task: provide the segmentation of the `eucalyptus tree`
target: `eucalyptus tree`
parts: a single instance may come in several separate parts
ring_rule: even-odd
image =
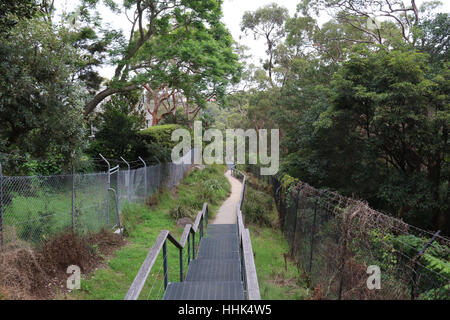
[[[273,3],[260,8],[253,12],[249,11],[244,13],[241,24],[241,31],[246,33],[251,32],[256,38],[263,37],[266,42],[267,50],[268,60],[264,65],[265,69],[268,70],[270,79],[272,79],[272,71],[274,67],[274,52],[277,46],[283,38],[285,34],[285,23],[289,16],[288,11],[285,7],[280,6],[275,3]]]
[[[136,61],[141,62],[133,67],[139,70],[139,77],[143,71],[142,80],[148,79],[143,85],[151,95],[154,125],[167,115],[175,112],[177,107],[182,107],[185,111],[187,117],[192,118],[205,106],[206,101],[215,100],[223,103],[228,84],[237,82],[239,75],[238,57],[233,51],[233,39],[222,23],[218,23],[215,25],[207,27],[203,25],[190,26],[183,30],[177,30],[166,36],[155,36],[149,43],[144,51],[136,56]],[[159,106],[164,106],[164,112],[157,116]],[[176,46],[172,45],[176,41]]]
[[[395,35],[399,37],[404,41],[410,43],[415,43],[414,31],[420,21],[420,9],[417,5],[415,0],[386,0],[382,1],[366,0],[302,0],[297,9],[307,16],[314,14],[316,15],[324,11],[334,18],[338,21],[364,33],[372,43],[383,44],[386,39],[391,38]],[[390,27],[392,22],[395,26],[395,28]]]

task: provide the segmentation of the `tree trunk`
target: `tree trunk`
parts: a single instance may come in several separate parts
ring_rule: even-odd
[[[113,88],[109,87],[98,93],[88,102],[84,108],[84,115],[85,117],[89,116],[102,101],[106,98],[114,94],[118,93],[129,92],[134,90],[138,88],[137,85],[130,85],[125,87],[119,88]]]

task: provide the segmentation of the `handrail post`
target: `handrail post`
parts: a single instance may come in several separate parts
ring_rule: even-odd
[[[183,250],[181,249],[179,250],[180,264],[180,282],[183,282],[183,274],[184,276],[183,267]]]
[[[167,252],[167,238],[164,242],[163,247],[163,261],[164,279],[164,288],[166,289],[168,285],[168,269]]]
[[[195,258],[195,233],[193,233],[192,242],[192,257],[194,261]]]
[[[191,262],[191,233],[189,232],[187,243],[188,245],[188,264],[192,263]]]
[[[203,215],[200,220],[200,239],[202,239],[203,235]]]

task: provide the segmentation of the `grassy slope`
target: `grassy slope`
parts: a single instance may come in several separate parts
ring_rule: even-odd
[[[255,261],[261,295],[262,299],[273,300],[295,300],[308,298],[310,293],[305,284],[303,284],[296,265],[287,257],[285,262],[285,255],[288,256],[289,248],[287,241],[278,227],[278,214],[272,197],[267,193],[268,187],[265,183],[250,176],[243,209],[243,213],[245,221],[250,230],[253,250],[255,257]]]
[[[130,205],[127,210],[133,227],[131,233],[127,239],[128,245],[117,251],[115,255],[105,266],[86,278],[82,279],[81,290],[72,293],[69,298],[74,299],[123,299],[147,254],[161,230],[169,230],[179,239],[184,228],[177,228],[175,220],[169,216],[168,212],[179,206],[192,206],[192,210],[200,210],[203,202],[209,202],[211,217],[213,217],[218,207],[230,192],[230,184],[223,175],[224,166],[214,166],[201,171],[195,171],[183,180],[175,196],[168,192],[164,192],[158,196],[158,204],[151,209],[137,205]],[[141,295],[142,299],[157,299],[162,297],[163,291],[162,254],[160,254],[155,264]],[[179,251],[172,245],[168,243],[169,281],[179,281]],[[187,252],[184,256],[184,269],[187,270]],[[211,189],[211,192],[205,192],[205,188]]]
[[[269,227],[259,227],[251,224],[250,229],[253,250],[255,257],[255,263],[258,277],[258,281],[262,299],[267,300],[298,300],[307,298],[310,294],[308,289],[301,283],[296,265],[288,258],[285,265],[284,254],[287,254],[289,250],[287,241],[279,230],[276,230]]]

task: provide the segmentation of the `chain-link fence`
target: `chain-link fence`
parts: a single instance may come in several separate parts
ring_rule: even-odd
[[[429,232],[407,224],[402,221],[372,209],[364,202],[342,196],[334,192],[316,189],[289,176],[277,177],[269,177],[259,176],[258,170],[250,170],[259,178],[270,184],[280,216],[280,225],[289,243],[291,256],[296,260],[306,280],[313,289],[314,299],[450,299],[450,239],[433,232]],[[377,284],[377,269],[380,273],[380,290]]]
[[[192,151],[177,163],[169,163],[147,166],[142,163],[142,167],[101,173],[22,177],[0,175],[0,242],[2,247],[10,242],[25,241],[36,245],[62,231],[73,230],[79,233],[95,232],[105,227],[114,228],[119,225],[117,214],[127,202],[132,203],[144,203],[146,198],[163,188],[171,189],[178,184],[191,165],[187,159],[192,157]],[[118,209],[116,207],[115,192],[117,196]]]

